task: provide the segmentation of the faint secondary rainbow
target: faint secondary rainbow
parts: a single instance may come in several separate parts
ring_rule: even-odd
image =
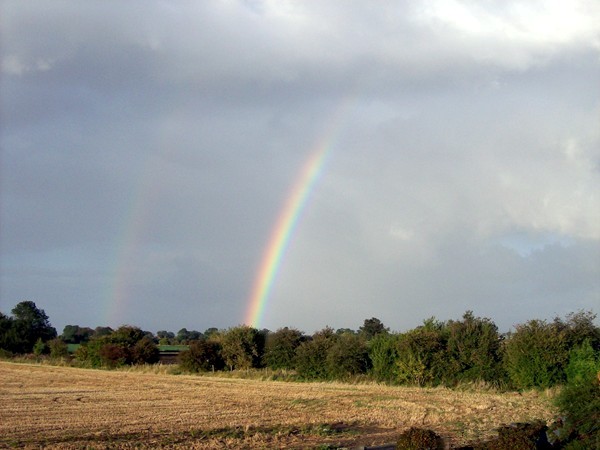
[[[293,186],[276,221],[261,260],[253,285],[244,322],[246,324],[258,328],[260,325],[268,303],[269,297],[281,265],[283,257],[289,244],[308,199],[325,167],[339,135],[342,123],[346,116],[349,106],[354,98],[347,98],[337,110],[332,119],[331,124],[310,153]]]

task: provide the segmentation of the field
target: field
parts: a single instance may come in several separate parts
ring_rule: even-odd
[[[539,418],[550,421],[555,413],[544,393],[499,393],[483,391],[459,391],[442,388],[427,389],[383,386],[374,384],[304,383],[251,380],[210,376],[188,376],[138,371],[105,371],[41,365],[0,362],[0,447],[61,448],[157,448],[319,448],[352,447],[393,442],[398,433],[411,426],[429,427],[456,444],[494,434],[494,429],[502,424]]]

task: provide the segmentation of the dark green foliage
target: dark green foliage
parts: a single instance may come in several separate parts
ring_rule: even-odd
[[[34,346],[38,340],[45,342],[54,338],[57,336],[56,331],[50,324],[48,317],[44,311],[38,308],[34,302],[30,301],[22,301],[13,308],[12,313],[13,318],[7,322],[4,318],[0,320],[3,328],[10,326],[5,335],[0,341],[4,341],[7,350],[17,353],[29,353],[33,351]]]
[[[377,381],[388,382],[394,382],[398,376],[396,363],[398,356],[398,342],[401,337],[397,334],[392,334],[382,333],[374,337],[369,343],[369,355],[372,365],[371,372],[373,376]]]
[[[264,360],[266,366],[272,369],[293,369],[295,366],[295,358],[296,350],[301,343],[306,339],[302,332],[296,329],[285,327],[277,330],[276,332],[268,334],[266,338]]]
[[[189,349],[180,353],[178,358],[181,368],[185,371],[194,373],[213,370],[220,370],[224,368],[225,364],[221,355],[221,347],[218,342],[211,340],[205,340],[203,341],[195,341],[190,344]]]
[[[369,340],[378,335],[384,333],[386,333],[390,330],[384,326],[382,322],[378,319],[374,317],[370,319],[365,319],[363,325],[359,329],[359,333],[363,335],[367,340]]]
[[[568,384],[563,388],[555,400],[563,419],[563,425],[559,434],[567,444],[565,448],[579,449],[600,448],[600,360],[598,352],[594,352],[588,343],[572,353],[569,365],[571,370]]]
[[[445,353],[446,347],[446,339],[443,322],[438,322],[433,318],[425,320],[423,325],[401,335],[398,344],[398,357],[396,361],[397,379],[400,383],[422,386],[439,384],[446,375],[447,366]]]
[[[99,367],[103,366],[112,367],[128,364],[136,364],[153,363],[158,362],[159,356],[159,349],[146,332],[137,327],[131,326],[121,326],[115,331],[106,335],[97,336],[97,334],[88,342],[81,345],[75,353],[75,357],[79,360],[89,364],[94,367]]]
[[[265,343],[265,335],[255,328],[244,325],[231,328],[222,334],[220,341],[222,348],[222,356],[230,370],[239,369],[248,369],[261,367]]]
[[[300,377],[307,380],[314,379],[327,379],[329,374],[327,368],[327,354],[334,342],[339,336],[334,333],[333,329],[327,327],[313,335],[312,339],[302,343],[297,349],[296,354],[296,369]]]
[[[593,321],[596,316],[590,312],[579,312],[567,315],[566,321],[556,317],[552,323],[538,320],[532,320],[523,325],[517,325],[514,333],[509,336],[505,343],[504,350],[504,364],[514,386],[518,388],[547,387],[564,382],[566,378],[566,370],[572,349],[581,345],[587,341],[594,351],[600,350],[600,328],[594,325]]]
[[[516,326],[516,331],[508,337],[504,349],[504,363],[509,376],[515,387],[522,389],[537,387],[546,388],[563,381],[565,377],[564,368],[568,359],[568,344],[567,335],[562,324],[556,322],[550,323],[538,320],[531,320],[525,324]]]
[[[600,350],[595,350],[588,339],[580,345],[572,349],[569,354],[569,361],[566,368],[567,384],[577,384],[584,383],[594,378],[600,371]]]
[[[406,450],[440,450],[444,448],[444,445],[441,437],[431,430],[412,427],[410,429],[402,433],[398,439],[396,448]]]
[[[497,327],[490,319],[475,317],[471,311],[467,311],[463,316],[462,321],[450,321],[446,324],[447,342],[446,357],[448,361],[448,370],[445,379],[446,383],[469,381],[498,381],[501,377],[502,370],[500,348],[501,340]]]
[[[110,327],[107,327],[99,326],[94,329],[94,337],[100,338],[98,337],[106,336],[112,334],[114,330]]]
[[[36,342],[33,347],[33,351],[34,355],[39,356],[48,352],[48,348],[44,342],[40,337]]]
[[[177,333],[176,340],[181,344],[187,344],[193,341],[201,340],[206,337],[200,332],[195,330],[189,331],[185,328],[181,328]]]
[[[343,379],[351,377],[355,375],[366,373],[370,366],[370,361],[365,340],[361,336],[345,333],[347,334],[337,335],[332,344],[327,350],[326,361],[328,378]]]
[[[129,358],[129,353],[126,348],[121,345],[109,342],[107,342],[100,346],[98,350],[98,356],[102,365],[111,368],[117,367],[126,364]]]
[[[93,337],[95,333],[93,329],[86,327],[81,327],[77,325],[66,325],[63,330],[63,332],[61,335],[61,339],[66,343],[77,344],[89,341]]]
[[[547,428],[544,422],[540,421],[530,423],[519,423],[501,427],[498,431],[498,437],[474,446],[474,450],[538,450],[551,449],[552,447],[548,441],[546,432]]]
[[[50,352],[50,358],[65,358],[69,356],[68,350],[68,346],[61,338],[56,338],[47,342]]]
[[[130,350],[131,354],[131,362],[134,364],[153,364],[158,362],[160,358],[160,354],[158,346],[154,343],[152,339],[145,335],[141,340],[137,341]]]

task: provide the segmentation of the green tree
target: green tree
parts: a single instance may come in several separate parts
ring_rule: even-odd
[[[500,380],[502,376],[501,357],[500,349],[501,345],[501,339],[497,327],[490,319],[475,317],[471,311],[466,311],[461,321],[450,321],[446,324],[448,369],[444,378],[449,382],[464,381],[477,381],[482,380],[490,382]]]
[[[443,380],[446,369],[446,359],[445,354],[446,346],[445,325],[434,318],[430,318],[424,321],[423,325],[400,335],[398,342],[397,375],[397,380],[401,383],[423,386],[439,384]]]
[[[328,348],[326,357],[327,371],[329,377],[335,379],[345,379],[357,375],[366,373],[371,366],[365,339],[361,336],[347,333],[338,336],[333,340],[332,345]]]
[[[371,372],[376,380],[386,382],[392,382],[396,380],[398,376],[397,366],[398,352],[398,344],[400,337],[398,334],[381,333],[375,336],[369,343],[369,356],[372,363],[372,367]]]
[[[222,348],[222,355],[226,363],[230,370],[256,368],[261,366],[264,351],[265,341],[265,335],[255,328],[244,325],[240,325],[229,329],[222,334],[220,341]]]
[[[186,371],[194,373],[215,370],[220,370],[224,368],[225,364],[221,355],[221,346],[217,341],[211,340],[203,340],[201,341],[194,341],[190,344],[189,349],[180,353],[178,357],[181,368]]]
[[[569,346],[567,329],[562,322],[558,321],[551,323],[535,319],[515,327],[515,332],[509,335],[504,345],[504,364],[510,378],[515,387],[522,389],[537,387],[546,388],[565,380],[565,374],[564,370],[568,360]]]
[[[14,319],[13,324],[15,331],[17,340],[16,351],[22,353],[27,353],[32,351],[35,344],[40,338],[43,343],[57,336],[56,330],[50,325],[48,317],[44,311],[38,308],[34,302],[30,301],[22,301],[13,308],[12,313]]]
[[[266,366],[272,369],[293,369],[295,364],[295,358],[296,350],[301,343],[306,339],[302,332],[296,329],[286,327],[278,329],[275,333],[269,333],[266,338],[264,360]]]
[[[328,327],[314,334],[311,339],[302,343],[296,350],[295,365],[299,376],[305,379],[327,379],[329,375],[327,368],[327,354],[334,342],[340,336],[335,334],[332,328]]]
[[[368,341],[379,334],[386,333],[390,330],[378,319],[374,317],[370,319],[365,319],[363,325],[359,329],[359,333],[363,335]]]
[[[131,354],[130,359],[133,364],[154,364],[158,362],[160,358],[160,352],[158,347],[150,337],[146,335],[141,339],[136,342],[130,349]]]
[[[55,338],[55,339],[48,341],[48,346],[50,350],[50,357],[54,359],[63,358],[68,357],[68,349],[67,345],[63,340],[59,338]]]
[[[78,344],[89,341],[91,338],[95,334],[94,330],[88,327],[81,327],[77,325],[66,325],[62,331],[61,338],[65,343]]]

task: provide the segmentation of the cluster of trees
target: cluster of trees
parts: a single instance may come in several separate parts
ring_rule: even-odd
[[[90,328],[67,324],[60,337],[49,323],[47,315],[32,302],[26,301],[15,306],[10,317],[0,313],[0,349],[14,353],[48,353],[52,356],[66,356],[68,344],[81,344],[73,356],[87,365],[113,367],[124,364],[153,363],[159,360],[159,344],[187,344],[187,349],[180,353],[180,366],[190,372],[260,368],[293,371],[300,379],[313,380],[347,379],[363,375],[382,382],[425,386],[446,385],[480,381],[520,389],[539,387],[544,388],[564,383],[584,371],[591,372],[600,370],[600,328],[594,324],[595,316],[592,312],[576,312],[549,322],[535,319],[516,326],[512,333],[500,334],[494,322],[487,318],[476,317],[470,310],[459,320],[440,321],[431,317],[412,330],[400,333],[392,332],[377,318],[366,319],[359,330],[325,328],[309,336],[294,328],[285,327],[273,332],[242,325],[223,330],[211,328],[203,333],[182,328],[177,334],[160,330],[156,335],[132,326],[122,326],[116,330],[106,327]]]
[[[225,367],[231,370],[263,367],[293,370],[303,379],[316,380],[346,379],[366,374],[376,380],[395,384],[428,385],[454,385],[465,382],[484,382],[521,389],[536,387],[544,388],[566,382],[569,376],[582,371],[600,370],[600,328],[594,325],[595,315],[590,312],[579,312],[568,315],[566,319],[556,318],[551,322],[532,320],[516,327],[514,332],[502,336],[491,319],[476,317],[468,310],[460,320],[440,321],[433,318],[425,320],[422,325],[403,333],[392,333],[376,318],[368,319],[358,332],[326,328],[308,336],[295,329],[283,328],[273,332],[263,332],[247,326],[240,326],[218,333],[203,341],[191,345],[189,351],[181,354],[181,364],[188,371],[199,371]]]
[[[4,314],[0,311],[0,349],[12,353],[30,353],[34,352],[39,353],[46,342],[53,340],[57,337],[56,329],[51,326],[48,317],[45,312],[37,307],[33,301],[23,301],[16,305],[11,311],[12,317]]]

